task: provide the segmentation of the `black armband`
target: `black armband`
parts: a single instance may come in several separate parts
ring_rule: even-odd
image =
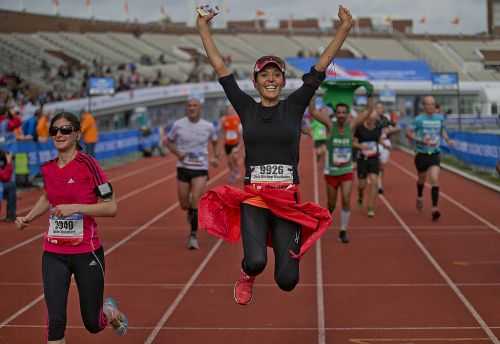
[[[112,185],[108,182],[101,184],[96,187],[96,192],[97,196],[103,199],[110,198],[113,194],[113,192]]]

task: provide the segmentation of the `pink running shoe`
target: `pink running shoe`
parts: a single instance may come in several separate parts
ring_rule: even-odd
[[[253,284],[255,280],[255,277],[250,276],[246,274],[242,269],[241,271],[240,278],[236,282],[234,288],[234,296],[235,302],[241,305],[247,305],[251,302],[252,298],[252,294]]]

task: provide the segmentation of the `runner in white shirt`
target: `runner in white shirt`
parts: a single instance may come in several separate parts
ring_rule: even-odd
[[[167,148],[178,158],[177,167],[178,193],[179,202],[183,210],[187,211],[188,222],[191,227],[191,232],[186,246],[190,249],[199,249],[197,237],[198,217],[198,202],[205,189],[208,179],[209,158],[208,151],[208,145],[211,141],[215,157],[209,161],[214,166],[218,166],[219,155],[217,148],[217,143],[218,139],[216,130],[213,124],[201,118],[202,105],[199,99],[191,98],[187,101],[186,116],[176,121],[173,125],[167,136]]]

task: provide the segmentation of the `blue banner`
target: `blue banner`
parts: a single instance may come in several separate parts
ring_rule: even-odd
[[[438,89],[458,89],[459,83],[459,78],[458,73],[441,73],[433,72],[431,75],[431,79],[433,86],[433,88]]]
[[[136,152],[140,152],[144,149],[149,149],[160,144],[160,130],[157,128],[152,130],[150,135],[144,136],[140,130],[128,130],[103,133],[99,135],[99,141],[96,145],[95,151],[97,160],[103,160],[118,157]],[[40,170],[40,165],[47,161],[53,159],[57,156],[57,152],[53,145],[52,141],[46,142],[18,141],[9,144],[1,145],[0,149],[15,154],[26,153],[28,156],[28,165],[29,175],[32,176],[39,174]]]
[[[89,95],[109,95],[114,94],[115,90],[115,83],[113,78],[101,78],[93,77],[88,79],[88,87]]]
[[[423,60],[388,60],[366,59],[338,58],[327,68],[327,78],[346,79],[388,80],[399,81],[430,81],[432,71],[429,65]],[[307,73],[316,62],[317,58],[297,58],[287,58],[287,62],[294,67]]]
[[[450,154],[460,160],[467,164],[476,166],[482,168],[495,169],[496,164],[500,159],[500,135],[498,134],[475,133],[471,132],[450,132],[449,136],[455,143],[454,147],[448,147],[444,144],[442,148],[444,153]]]

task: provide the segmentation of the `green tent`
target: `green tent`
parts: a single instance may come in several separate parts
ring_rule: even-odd
[[[330,106],[333,110],[338,103],[343,103],[348,105],[350,109],[352,109],[354,96],[355,91],[360,87],[364,87],[366,90],[368,95],[372,94],[374,89],[373,85],[370,82],[362,80],[325,80],[321,85],[321,87],[325,92],[323,96],[323,101],[325,105]]]

